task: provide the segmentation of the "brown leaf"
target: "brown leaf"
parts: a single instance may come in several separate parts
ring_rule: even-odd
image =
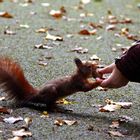
[[[115,30],[116,28],[116,26],[112,24],[111,24],[107,26],[106,29],[106,30],[110,31],[108,30]]]
[[[79,30],[78,34],[83,35],[95,35],[97,31],[96,29],[95,29],[91,31],[86,30],[88,29],[84,29],[80,31]]]
[[[53,47],[47,45],[41,44],[36,44],[34,47],[37,49],[52,49]]]
[[[24,120],[26,124],[26,126],[29,126],[32,122],[33,121],[31,117],[26,117]]]
[[[58,19],[58,18],[62,18],[63,14],[60,10],[51,10],[49,13],[51,16]]]
[[[112,124],[108,127],[113,128],[119,128],[119,121],[112,121]]]
[[[73,48],[75,49],[71,49],[71,52],[75,52],[83,54],[86,53],[88,53],[88,49],[86,48],[78,47]]]
[[[38,64],[42,66],[47,66],[49,64],[47,62],[43,61],[39,61]]]
[[[100,58],[95,54],[93,54],[90,58],[90,60],[96,60],[100,61],[102,59]]]
[[[48,32],[47,31],[46,39],[48,40],[59,41],[63,41],[63,37],[59,36],[56,36],[52,35]]]
[[[58,119],[54,121],[54,124],[60,126],[61,126],[65,124],[70,126],[76,124],[78,122],[76,121],[70,120],[66,120]]]
[[[45,7],[49,7],[50,5],[50,3],[41,3],[41,5]]]
[[[10,13],[6,12],[0,12],[0,17],[7,18],[13,18],[13,17]]]
[[[100,24],[95,23],[91,22],[89,24],[90,27],[95,28],[102,28],[104,27]]]
[[[16,136],[14,137],[7,140],[23,140],[23,138],[21,137]]]
[[[13,110],[3,107],[0,106],[0,113],[10,114],[12,111]]]
[[[14,31],[10,30],[6,30],[5,29],[4,34],[11,35],[15,35],[16,33]]]
[[[0,101],[4,101],[6,98],[7,97],[0,97]]]
[[[108,131],[108,133],[112,136],[123,137],[125,136],[118,131]]]
[[[116,110],[120,109],[122,107],[120,105],[108,104],[100,108],[99,109],[100,112],[114,112]]]
[[[133,118],[129,117],[130,116],[122,115],[124,116],[119,116],[119,121],[122,122],[128,122],[133,121]]]
[[[49,30],[46,28],[41,28],[39,29],[38,29],[34,32],[41,33],[45,33]]]
[[[12,131],[12,134],[15,136],[23,137],[24,135],[25,137],[28,136],[32,136],[32,133],[29,131],[27,131],[23,128],[18,130]]]
[[[3,121],[7,123],[13,124],[19,121],[22,121],[24,119],[21,117],[10,117],[8,118],[4,118]]]

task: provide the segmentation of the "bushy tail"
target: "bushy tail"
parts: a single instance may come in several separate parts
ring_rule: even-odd
[[[1,57],[0,60],[0,86],[4,91],[5,92],[9,94],[7,95],[11,98],[13,98],[18,102],[24,102],[28,101],[34,96],[37,94],[37,90],[32,87],[29,83],[24,76],[24,74],[20,65],[9,58],[5,58]]]

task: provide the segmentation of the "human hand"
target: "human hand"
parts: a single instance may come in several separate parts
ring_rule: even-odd
[[[113,88],[119,88],[123,86],[128,85],[126,84],[130,81],[126,78],[125,79],[125,75],[124,77],[123,75],[118,69],[115,64],[116,63],[112,63],[112,64],[102,69],[99,69],[98,72],[103,75],[106,74],[110,74],[108,78],[104,79],[97,78],[96,80],[101,82],[100,86],[102,87]]]

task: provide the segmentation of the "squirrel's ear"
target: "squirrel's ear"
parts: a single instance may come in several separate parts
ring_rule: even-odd
[[[77,66],[77,67],[81,67],[82,66],[82,62],[79,58],[75,58],[74,61]]]

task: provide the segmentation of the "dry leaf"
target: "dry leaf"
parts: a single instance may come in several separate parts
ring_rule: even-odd
[[[54,124],[58,126],[61,126],[65,124],[70,126],[76,124],[77,122],[78,121],[66,120],[58,119],[54,121]]]
[[[49,13],[52,17],[57,18],[62,18],[63,14],[60,10],[51,10]]]
[[[108,127],[113,128],[119,128],[119,121],[112,121],[112,124]]]
[[[72,102],[67,100],[63,98],[64,99],[61,99],[55,102],[58,104],[65,104],[63,105],[75,104],[75,102]]]
[[[13,18],[13,17],[10,13],[6,12],[0,12],[0,17],[7,18]]]
[[[8,118],[4,118],[3,121],[7,123],[13,124],[19,121],[22,121],[24,119],[21,117],[10,117]]]
[[[132,102],[115,102],[111,100],[107,99],[106,100],[105,102],[108,104],[120,105],[121,107],[122,108],[127,109],[131,107],[132,106]]]
[[[129,117],[130,116],[122,115],[124,116],[119,116],[119,121],[122,122],[128,122],[133,121],[133,118]]]
[[[41,5],[45,7],[49,7],[50,5],[50,3],[41,3]]]
[[[39,61],[38,64],[42,66],[47,66],[49,64],[47,62],[43,61]]]
[[[114,47],[113,47],[110,49],[114,52],[116,52],[118,50]]]
[[[27,28],[27,30],[30,26],[27,24],[20,24],[20,27],[23,28]]]
[[[113,112],[114,111],[122,108],[127,109],[131,107],[132,105],[132,103],[130,102],[115,102],[111,100],[107,99],[104,101],[108,104],[104,106],[99,109],[100,112]]]
[[[71,120],[63,120],[65,124],[69,125],[69,126],[73,125],[77,123],[77,121],[73,120],[75,121]]]
[[[108,133],[112,136],[123,137],[125,136],[118,131],[108,131]]]
[[[23,138],[21,137],[16,136],[14,137],[7,140],[23,140]]]
[[[24,120],[27,126],[29,126],[32,122],[32,118],[30,117],[26,117]]]
[[[58,119],[54,121],[54,124],[58,126],[62,126],[64,123],[64,121],[60,119]]]
[[[83,4],[87,4],[91,2],[91,0],[81,0],[80,2]]]
[[[100,62],[101,58],[100,58],[95,54],[93,55],[88,59],[93,60],[99,60]]]
[[[86,48],[79,47],[75,47],[75,48],[70,50],[71,52],[75,52],[83,54],[86,53],[88,53],[88,49]]]
[[[34,47],[38,49],[52,49],[53,47],[46,45],[40,44],[36,44]]]
[[[78,34],[83,35],[95,35],[97,31],[96,29],[89,31],[86,29],[82,29],[84,30],[79,31]]]
[[[14,31],[10,30],[6,30],[5,29],[4,34],[11,35],[15,35],[16,33]]]
[[[7,97],[0,97],[0,101],[4,101],[6,98]]]
[[[19,130],[12,131],[13,136],[17,136],[21,137],[26,136],[32,136],[32,133],[29,131],[27,131],[23,128]]]
[[[100,91],[107,91],[108,89],[109,88],[105,88],[98,86],[96,89]]]
[[[116,110],[120,109],[122,107],[120,105],[108,104],[100,108],[99,109],[100,112],[114,112]]]
[[[46,28],[41,28],[39,29],[38,29],[34,32],[41,33],[45,33],[49,30]]]
[[[43,111],[42,115],[40,116],[44,118],[45,116],[45,118],[49,118],[49,113],[47,111]]]
[[[111,24],[107,26],[106,29],[107,30],[115,30],[116,28],[116,26]]]
[[[91,22],[89,24],[90,27],[95,28],[102,28],[104,27],[100,24],[98,24]]]
[[[63,38],[60,36],[55,36],[48,33],[50,32],[47,32],[46,39],[48,40],[59,41],[63,41]]]
[[[3,107],[0,106],[0,113],[3,113],[8,114],[12,113],[13,110]]]

